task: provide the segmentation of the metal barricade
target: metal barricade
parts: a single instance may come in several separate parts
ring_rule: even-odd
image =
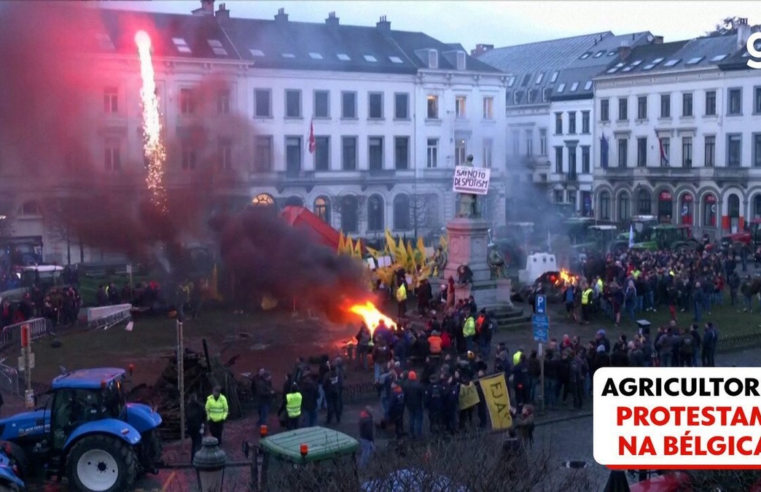
[[[132,304],[120,304],[120,305],[91,308],[87,310],[87,317],[88,327],[95,329],[102,329],[106,330],[113,326],[131,318],[131,314]]]
[[[0,343],[5,346],[16,343],[21,344],[21,326],[25,324],[30,324],[30,336],[33,341],[45,337],[48,333],[48,320],[44,318],[34,318],[29,320],[4,327],[0,339]]]
[[[0,390],[15,394],[16,395],[21,396],[21,394],[18,371],[14,368],[1,363],[0,364]]]

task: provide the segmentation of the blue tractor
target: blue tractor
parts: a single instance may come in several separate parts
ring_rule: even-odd
[[[70,489],[86,492],[124,492],[130,490],[138,475],[148,472],[156,473],[161,460],[161,444],[157,430],[162,422],[161,416],[146,405],[125,402],[125,371],[117,368],[98,368],[73,371],[54,379],[46,402],[41,408],[0,420],[0,440],[7,442],[6,451],[23,480],[33,471],[44,469],[47,477],[67,478]]]
[[[0,492],[17,492],[25,488],[25,484],[17,475],[18,470],[16,466],[13,465],[9,452],[3,450],[2,444],[0,444]],[[4,449],[7,449],[9,445],[7,443]]]

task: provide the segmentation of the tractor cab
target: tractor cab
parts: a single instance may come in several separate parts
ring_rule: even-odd
[[[327,484],[340,483],[349,485],[346,490],[358,490],[360,485],[356,464],[356,453],[359,448],[359,442],[350,436],[331,429],[320,427],[310,427],[280,433],[265,437],[259,441],[257,449],[261,462],[256,468],[255,490],[273,492],[300,490],[319,490],[327,488]],[[244,453],[248,455],[248,447],[244,444]]]
[[[125,371],[117,368],[97,368],[69,372],[54,379],[42,408],[0,420],[0,438],[12,444],[11,454],[16,463],[33,463],[32,469],[46,469],[46,474],[68,478],[71,488],[84,491],[115,491],[128,490],[139,473],[155,472],[162,454],[157,429],[162,421],[161,417],[146,405],[127,403],[125,396]]]
[[[637,243],[647,242],[651,241],[651,229],[659,224],[657,216],[647,215],[632,216],[630,222],[626,226],[624,231],[619,234],[619,240],[629,241],[630,230],[633,230],[634,234],[634,242]]]

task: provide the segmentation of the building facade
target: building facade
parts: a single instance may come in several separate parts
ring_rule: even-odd
[[[625,221],[633,215],[656,215],[662,223],[688,224],[697,231],[720,234],[741,231],[747,221],[761,216],[761,143],[757,130],[761,125],[761,90],[758,75],[751,69],[725,64],[734,57],[743,58],[749,31],[746,24],[737,34],[633,48],[622,53],[595,82],[596,138],[605,142],[595,157],[595,200],[598,218]]]
[[[506,74],[468,55],[461,46],[443,43],[424,34],[394,31],[384,16],[375,27],[343,26],[332,12],[323,24],[292,22],[282,8],[273,20],[233,18],[223,4],[215,13],[213,1],[204,1],[194,15],[155,14],[102,10],[102,31],[95,33],[101,51],[86,55],[103,70],[103,87],[92,95],[92,116],[100,127],[87,151],[101,172],[126,192],[145,193],[145,169],[142,149],[141,78],[132,33],[124,33],[125,27],[143,26],[153,39],[154,66],[168,154],[165,179],[169,189],[188,187],[199,180],[215,180],[215,199],[238,208],[247,204],[267,206],[304,205],[332,226],[354,237],[382,238],[386,228],[406,237],[437,234],[456,211],[456,194],[452,192],[453,169],[472,153],[476,167],[492,168],[492,186],[482,212],[492,223],[504,223],[505,199],[503,172]],[[41,195],[45,190],[24,187],[10,179],[0,179],[0,194],[14,197],[4,214],[12,224],[13,236],[45,236],[47,259],[66,262],[63,246],[48,233]],[[85,246],[81,256],[88,260],[101,257]]]

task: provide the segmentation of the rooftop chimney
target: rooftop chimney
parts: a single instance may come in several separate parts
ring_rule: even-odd
[[[624,62],[628,58],[631,53],[631,48],[628,42],[624,41],[624,43],[623,41],[618,49],[618,57],[620,62]]]
[[[381,16],[379,22],[376,23],[376,26],[379,31],[385,34],[390,33],[390,28],[391,24],[388,20],[387,22],[387,18],[384,14],[384,16]]]
[[[274,18],[277,23],[287,23],[288,21],[288,14],[285,13],[285,9],[283,8],[279,8],[277,14]]]
[[[336,27],[339,25],[339,18],[337,17],[336,16],[335,12],[330,12],[328,17],[325,21],[327,26]]]
[[[653,44],[663,44],[664,42],[664,36],[655,36]]]
[[[475,57],[479,56],[487,51],[494,49],[494,45],[492,44],[477,44],[476,48],[473,50],[471,50],[471,56]]]
[[[226,9],[226,5],[227,4],[224,3],[220,4],[218,9],[215,14],[215,16],[219,19],[229,19],[230,17],[230,11]]]
[[[193,10],[191,14],[198,15],[214,15],[214,0],[201,0],[201,8]]]
[[[737,22],[735,27],[737,32],[737,49],[740,50],[745,48],[750,37],[751,33],[751,29],[748,23],[748,18],[739,18]]]

